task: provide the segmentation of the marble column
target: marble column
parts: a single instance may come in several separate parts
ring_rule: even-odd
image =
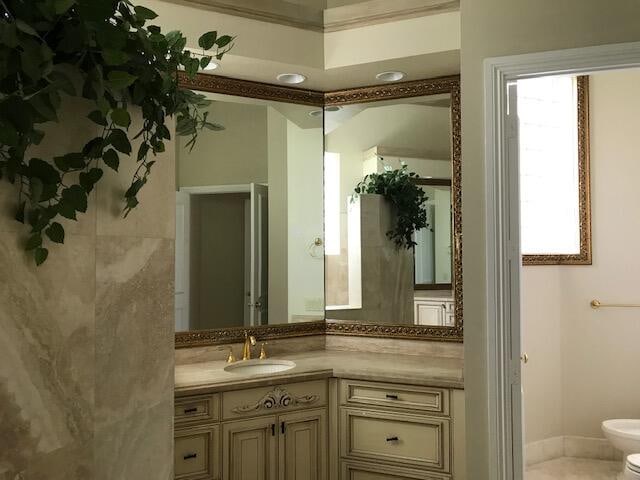
[[[75,222],[66,222],[67,233],[64,245],[47,245],[51,252],[45,265],[36,268],[31,257],[23,252],[21,244],[27,233],[25,227],[11,219],[15,196],[5,181],[0,186],[0,480],[51,480],[98,479],[102,480],[171,479],[173,466],[172,418],[173,414],[173,281],[175,149],[167,144],[166,153],[159,156],[150,180],[140,195],[141,205],[126,219],[122,218],[122,198],[135,167],[135,160],[122,158],[119,173],[108,171],[90,200],[92,207]],[[48,127],[46,140],[33,154],[46,159],[78,148],[96,132],[86,118],[87,106],[77,101],[68,104],[59,124]]]

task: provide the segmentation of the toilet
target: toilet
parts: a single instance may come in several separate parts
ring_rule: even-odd
[[[640,480],[640,454],[633,454],[628,456],[626,460],[626,464],[623,479],[626,480]]]
[[[624,480],[640,480],[640,419],[613,419],[602,422],[602,429],[605,435],[614,447],[624,453],[623,466],[623,473],[620,474],[619,479]]]

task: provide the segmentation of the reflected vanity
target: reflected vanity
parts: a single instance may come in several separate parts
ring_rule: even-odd
[[[456,341],[463,339],[461,231],[460,93],[458,76],[325,93],[272,86],[201,74],[193,82],[181,77],[182,86],[205,93],[210,101],[208,119],[224,128],[218,131],[203,131],[192,151],[184,138],[177,145],[176,226],[176,347],[185,347],[241,342],[247,331],[261,339],[327,334],[354,335]],[[387,199],[378,195],[354,195],[354,189],[366,174],[403,167],[416,173],[415,183],[426,192],[427,227],[414,233],[415,249],[398,249],[386,235],[395,217]]]

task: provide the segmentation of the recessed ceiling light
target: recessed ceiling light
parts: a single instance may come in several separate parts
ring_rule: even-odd
[[[376,79],[387,82],[393,82],[401,80],[406,76],[405,73],[398,71],[389,71],[385,72],[382,72],[376,75]]]
[[[323,112],[322,110],[314,110],[309,112],[309,116],[314,117],[318,117],[322,116]]]
[[[291,84],[299,84],[304,82],[308,78],[302,74],[296,73],[284,73],[277,76],[277,80],[282,83]]]
[[[335,112],[341,110],[342,107],[338,106],[327,106],[329,107],[325,107],[325,111],[330,112]]]

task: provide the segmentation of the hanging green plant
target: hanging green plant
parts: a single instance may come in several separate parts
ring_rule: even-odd
[[[15,219],[30,226],[30,235],[25,246],[40,266],[49,254],[44,242],[64,243],[65,232],[59,217],[76,220],[78,214],[86,212],[90,193],[100,181],[105,167],[117,171],[121,160],[132,158],[138,165],[124,198],[124,217],[139,204],[138,194],[147,182],[154,163],[153,156],[165,150],[165,142],[172,137],[164,119],[176,116],[176,134],[190,137],[188,145],[193,146],[201,129],[218,130],[222,127],[210,121],[202,109],[210,104],[203,95],[179,88],[177,74],[182,69],[191,79],[215,57],[218,61],[232,46],[234,37],[208,32],[199,39],[202,55],[185,50],[187,40],[178,30],[163,34],[160,27],[146,24],[158,16],[153,11],[125,0],[0,0],[0,177],[19,187]],[[29,158],[29,149],[43,140],[46,130],[42,128],[47,122],[57,122],[64,96],[79,97],[92,101],[95,108],[86,119],[102,129],[100,136],[88,138],[83,148],[51,159]],[[130,132],[132,107],[141,112],[142,126],[139,131]],[[136,152],[131,152],[134,138],[141,142]]]
[[[356,196],[363,194],[378,194],[383,196],[392,206],[395,216],[395,227],[386,233],[389,239],[395,242],[396,247],[410,249],[415,246],[414,233],[419,230],[428,227],[426,210],[424,205],[428,198],[425,192],[414,180],[419,177],[416,173],[408,171],[408,166],[403,164],[400,169],[394,169],[386,165],[383,172],[366,175],[362,181],[358,183],[355,189]]]

